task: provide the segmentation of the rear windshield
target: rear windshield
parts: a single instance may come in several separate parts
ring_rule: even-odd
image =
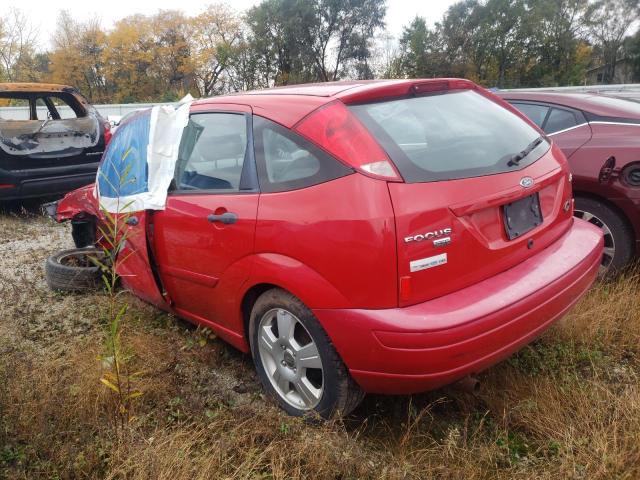
[[[522,168],[534,162],[548,150],[549,144],[545,139],[525,157],[516,162],[509,161],[539,139],[540,133],[516,115],[480,94],[470,90],[453,92],[352,106],[350,108],[377,139],[397,166],[405,181],[409,183],[449,180],[496,174]]]

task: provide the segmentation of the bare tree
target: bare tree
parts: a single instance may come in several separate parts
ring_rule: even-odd
[[[28,76],[28,72],[25,71],[32,62],[31,61],[35,54],[38,29],[31,25],[26,15],[20,10],[16,8],[9,8],[0,20],[0,77],[3,77],[10,81],[20,80],[24,76]]]
[[[619,59],[624,41],[632,26],[639,19],[638,0],[597,0],[590,8],[586,16],[586,24],[592,39],[602,48],[602,57],[605,68],[604,77],[604,83],[610,83],[614,81],[615,77],[616,64]]]
[[[375,76],[381,78],[396,78],[401,76],[400,65],[401,57],[401,53],[398,40],[392,35],[386,31],[376,36],[373,50],[372,51],[372,66]]]

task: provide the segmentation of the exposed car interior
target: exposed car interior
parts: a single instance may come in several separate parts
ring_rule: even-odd
[[[29,106],[29,118],[21,119],[0,119],[0,148],[10,155],[45,154],[53,152],[60,153],[76,154],[78,150],[96,145],[99,141],[100,131],[98,119],[83,107],[71,94],[64,92],[0,92],[0,99],[9,100],[10,107],[14,103]]]

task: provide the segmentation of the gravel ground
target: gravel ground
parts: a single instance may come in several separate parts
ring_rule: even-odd
[[[73,247],[70,225],[58,223],[31,211],[0,215],[0,300],[3,306],[0,315],[0,355],[18,350],[51,357],[64,356],[70,346],[81,342],[100,343],[104,334],[104,314],[107,298],[102,292],[78,294],[52,292],[45,283],[44,266],[46,258],[56,251]],[[211,369],[205,362],[187,363],[180,368],[190,370],[199,369],[194,378],[207,378],[207,392],[216,392],[216,397],[224,396],[227,401],[234,404],[246,403],[258,389],[250,360],[207,332],[197,329],[192,325],[168,315],[123,291],[123,299],[130,307],[133,330],[149,331],[176,343],[178,351],[185,351],[206,344],[213,356],[223,356],[229,359],[228,368]],[[157,323],[156,319],[162,319],[162,324]]]

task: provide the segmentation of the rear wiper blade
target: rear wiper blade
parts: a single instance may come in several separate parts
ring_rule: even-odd
[[[518,153],[511,156],[507,163],[508,166],[517,166],[521,160],[528,156],[537,146],[541,144],[544,139],[541,135],[539,137],[530,143],[525,149]]]

